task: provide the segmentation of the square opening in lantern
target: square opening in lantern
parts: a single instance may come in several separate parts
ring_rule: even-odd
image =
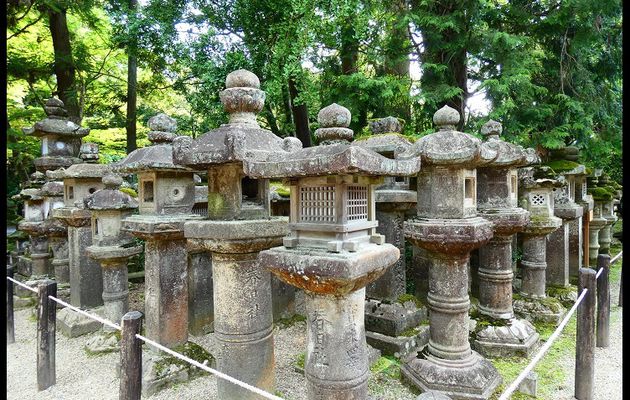
[[[470,206],[474,206],[475,204],[476,191],[475,184],[475,177],[466,177],[464,180],[464,206],[468,207]]]
[[[154,200],[154,185],[153,181],[143,181],[142,187],[143,191],[143,193],[142,197],[144,202],[153,202]]]

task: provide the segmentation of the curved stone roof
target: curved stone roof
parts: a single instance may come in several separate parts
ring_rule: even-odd
[[[128,194],[121,191],[119,189],[123,181],[119,175],[111,174],[111,173],[104,176],[102,180],[105,186],[104,188],[93,193],[84,199],[85,208],[92,210],[113,210],[134,209],[138,208],[138,202]]]
[[[59,197],[64,195],[64,187],[63,182],[55,181],[50,181],[43,185],[40,190],[42,195],[46,197]]]
[[[456,166],[463,168],[473,168],[487,164],[496,159],[497,153],[495,149],[485,144],[479,139],[469,134],[457,131],[455,126],[459,123],[460,117],[459,112],[449,106],[445,106],[434,114],[433,120],[439,129],[437,132],[425,136],[419,139],[405,152],[399,158],[421,157],[422,163],[426,165]]]
[[[71,121],[67,120],[67,113],[64,107],[64,104],[60,99],[52,98],[46,101],[45,110],[47,117],[44,119],[35,123],[33,127],[29,128],[23,128],[23,132],[28,135],[39,137],[48,135],[69,136],[76,138],[80,138],[87,135],[89,132],[89,128],[83,128]]]
[[[63,177],[66,178],[102,178],[106,174],[112,170],[111,165],[101,164],[79,163],[81,164],[74,164],[66,169],[64,170]]]
[[[482,126],[481,132],[486,138],[485,145],[493,150],[497,152],[497,158],[482,167],[508,168],[514,168],[527,165],[528,163],[528,158],[525,149],[521,146],[506,142],[500,139],[500,135],[502,131],[502,125],[496,121],[490,120]]]

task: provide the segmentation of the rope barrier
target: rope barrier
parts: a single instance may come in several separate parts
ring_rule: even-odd
[[[618,253],[615,257],[611,259],[610,263],[611,265],[615,262],[621,257],[623,252],[622,251]]]
[[[597,280],[603,271],[603,268],[601,268],[597,271],[596,276],[596,278]]]
[[[8,277],[7,278],[7,279],[20,286],[35,293],[39,293],[38,292],[37,290],[30,287],[12,278]]]
[[[283,399],[256,387],[241,381],[228,375],[207,366],[207,360],[202,363],[187,357],[168,348],[156,342],[136,333],[135,337],[154,347],[205,371],[255,393],[265,398],[272,400],[283,400]],[[49,295],[48,298],[78,313],[95,320],[120,331],[121,326],[93,314],[91,314],[73,306],[64,301]],[[38,291],[14,279],[7,277],[11,281],[33,292],[37,293]]]
[[[556,329],[523,371],[521,373],[503,393],[499,398],[499,400],[508,400],[510,396],[517,388],[517,387],[548,350],[559,335],[585,296],[589,289],[584,289],[570,310]]]
[[[91,314],[73,306],[59,299],[52,296],[48,296],[48,298],[78,313],[88,317],[104,324],[120,331],[121,327],[114,323],[100,317],[96,315]]]

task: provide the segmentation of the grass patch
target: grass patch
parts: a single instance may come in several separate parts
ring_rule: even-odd
[[[401,295],[397,298],[397,302],[404,305],[405,303],[409,301],[413,301],[417,308],[425,307],[422,301],[420,300],[415,296],[412,294],[406,293]]]
[[[302,370],[304,370],[305,364],[305,359],[306,353],[304,352],[297,355],[294,363],[296,367]]]
[[[306,321],[306,316],[298,314],[296,314],[288,318],[283,318],[279,319],[276,323],[276,325],[283,329],[294,325],[299,322]]]
[[[567,379],[567,372],[561,367],[575,352],[576,314],[574,314],[555,342],[539,362],[534,369],[538,376],[538,398],[549,399],[553,398],[553,393],[563,388]],[[531,359],[519,358],[499,358],[490,360],[503,378],[503,384],[498,387],[490,400],[497,400],[503,392],[527,365]],[[555,324],[535,323],[535,327],[540,336],[541,345],[548,339],[556,328]],[[516,393],[512,396],[512,400],[522,400],[534,398],[520,393]]]
[[[202,363],[207,360],[209,366],[215,358],[210,353],[197,344],[189,341],[182,345],[177,346],[172,350],[184,355],[198,362]],[[155,367],[156,375],[160,376],[164,369],[173,364],[181,366],[188,370],[189,375],[200,374],[206,374],[208,373],[195,367],[187,362],[173,356],[167,355],[156,363]]]
[[[400,361],[394,357],[390,356],[383,356],[378,359],[376,363],[370,367],[371,373],[375,375],[381,374],[393,379],[398,380],[400,379]]]

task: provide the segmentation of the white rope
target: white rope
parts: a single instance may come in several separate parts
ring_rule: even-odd
[[[204,363],[200,363],[195,360],[191,359],[139,334],[134,335],[139,339],[160,350],[170,354],[175,357],[187,362],[199,368],[246,389],[256,393],[268,399],[275,400],[283,400],[283,399],[239,380],[221,372],[211,368],[206,365],[209,360],[205,360]],[[95,320],[120,331],[122,327],[98,316],[88,313],[73,306],[59,299],[49,295],[48,298],[72,310]],[[23,287],[36,293],[37,291],[9,277],[6,278]]]
[[[596,278],[597,280],[603,271],[604,270],[603,267],[599,269],[596,274]]]
[[[612,264],[618,260],[622,255],[622,251],[620,252],[612,259],[611,258],[610,264]]]
[[[211,373],[218,377],[229,381],[232,383],[256,393],[268,399],[275,400],[283,400],[283,399],[244,382],[238,380],[230,376],[209,367],[202,363],[187,357],[168,348],[137,333],[135,337],[173,356],[189,363],[201,369]]]
[[[521,373],[503,393],[499,398],[499,400],[508,400],[510,396],[521,382],[534,367],[555,341],[585,296],[589,289],[584,288],[582,292],[570,310],[560,324],[541,348],[534,358],[530,362],[528,365]]]
[[[113,328],[121,331],[121,327],[118,325],[105,319],[99,317],[99,316],[88,313],[65,302],[52,296],[48,296],[48,298],[64,306],[69,308],[74,311],[86,316]]]
[[[26,289],[31,291],[35,293],[39,293],[38,292],[37,290],[26,285],[12,278],[8,277],[7,278],[7,279]]]

